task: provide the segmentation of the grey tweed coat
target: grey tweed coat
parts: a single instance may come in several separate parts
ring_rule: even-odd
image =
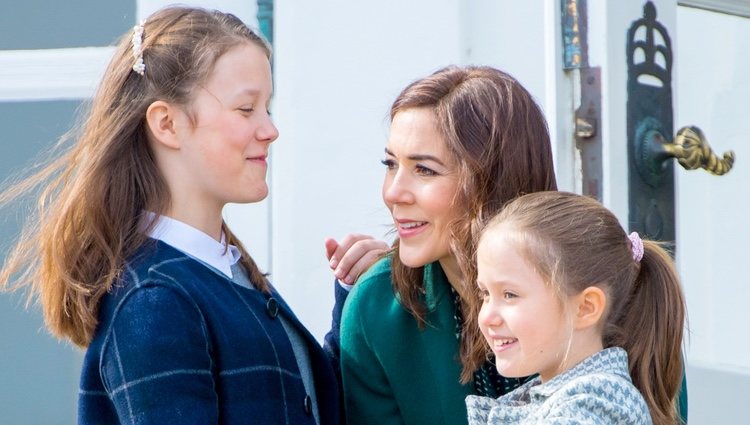
[[[651,425],[652,421],[644,399],[632,382],[628,372],[628,355],[622,348],[615,347],[605,349],[586,359],[571,369],[544,383],[537,377],[510,393],[497,399],[477,396],[468,396],[466,400],[468,413],[469,425],[490,424],[552,424],[556,425],[569,424],[608,424]]]

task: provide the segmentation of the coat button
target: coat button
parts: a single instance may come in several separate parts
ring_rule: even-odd
[[[304,409],[307,415],[311,415],[312,413],[312,400],[310,396],[311,395],[306,395],[305,399],[304,400]]]
[[[279,308],[278,303],[275,299],[276,298],[269,298],[266,305],[268,314],[271,318],[275,318],[277,317]]]

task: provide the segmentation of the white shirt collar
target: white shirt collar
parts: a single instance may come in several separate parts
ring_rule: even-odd
[[[155,225],[147,236],[159,240],[208,265],[218,270],[229,278],[234,278],[230,267],[238,262],[241,256],[239,249],[232,244],[225,248],[225,238],[223,233],[221,242],[217,241],[205,233],[185,223],[166,216],[158,216]],[[155,215],[150,212],[146,212],[147,220]]]

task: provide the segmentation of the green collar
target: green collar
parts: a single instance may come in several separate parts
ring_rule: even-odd
[[[428,311],[434,311],[444,297],[448,296],[450,291],[450,283],[438,261],[424,266],[423,286],[425,291],[425,305]]]

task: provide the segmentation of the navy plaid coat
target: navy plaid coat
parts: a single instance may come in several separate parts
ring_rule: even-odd
[[[297,329],[308,345],[321,424],[340,424],[341,410],[337,371],[337,346],[325,352],[276,292],[266,294],[234,284],[227,278],[165,243],[153,240],[127,263],[123,274],[101,303],[97,330],[84,358],[79,395],[79,424],[241,424],[316,424],[311,412],[311,400],[305,390],[291,345],[278,315],[284,315]],[[337,291],[339,302],[344,297]]]

